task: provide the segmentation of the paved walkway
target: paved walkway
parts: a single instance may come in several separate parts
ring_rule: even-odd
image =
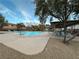
[[[5,45],[1,43],[0,44],[0,59],[77,59],[76,53],[75,52],[71,47],[66,45],[59,41],[54,38],[50,39],[52,38],[50,38],[47,44],[42,52],[38,54],[34,55],[28,55],[20,52],[12,48],[8,47]]]
[[[46,35],[46,33],[39,36],[30,37],[26,37],[18,35],[14,33],[8,33],[6,34],[0,35],[0,39],[1,43],[5,44],[7,46],[16,50],[20,52],[28,55],[32,55],[40,53],[43,51],[47,43],[49,38],[48,35],[47,33]]]

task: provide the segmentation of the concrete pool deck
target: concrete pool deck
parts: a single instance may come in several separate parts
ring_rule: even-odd
[[[4,34],[0,35],[0,42],[8,46],[9,47],[14,49],[20,52],[28,55],[32,55],[40,53],[43,51],[47,43],[49,38],[48,35],[49,34],[43,34],[39,36],[28,37],[24,37],[16,34],[14,33],[6,33],[8,34]]]
[[[72,48],[75,48],[75,46],[73,47],[71,44],[70,46],[68,45],[63,44],[63,43],[55,38],[50,38],[47,43],[47,44],[42,52],[37,54],[31,55],[29,55],[25,53],[20,52],[19,50],[15,49],[10,46],[6,45],[6,43],[13,41],[14,42],[16,40],[17,37],[19,41],[20,40],[19,46],[21,42],[22,44],[21,40],[25,40],[25,37],[21,37],[17,35],[14,34],[16,33],[7,33],[5,34],[0,34],[0,59],[78,59],[79,57],[78,58],[79,54],[75,54],[77,53],[74,51],[79,51]],[[76,49],[79,45],[75,45],[77,46]],[[12,45],[15,43],[11,44]],[[13,39],[14,37],[15,39]],[[36,41],[35,43],[37,43]]]

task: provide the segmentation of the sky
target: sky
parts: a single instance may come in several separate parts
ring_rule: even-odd
[[[5,18],[6,21],[7,19],[9,23],[14,23],[15,24],[20,23],[24,23],[25,25],[29,24],[27,25],[34,24],[39,24],[40,23],[38,19],[39,18],[35,16],[35,7],[34,0],[0,0],[0,14],[2,14]],[[50,24],[50,20],[48,20],[49,18],[49,16],[46,22],[46,24]],[[74,17],[72,16],[71,14],[70,19]],[[52,21],[57,21],[57,19],[56,19]]]
[[[17,23],[19,23],[30,24],[28,23],[33,24],[39,24],[40,23],[38,19],[39,18],[35,16],[35,4],[33,2],[35,1],[31,0],[0,0],[0,13],[4,16],[7,21],[8,19],[8,22],[16,24]]]

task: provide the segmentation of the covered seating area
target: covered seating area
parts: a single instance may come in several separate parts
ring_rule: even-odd
[[[66,34],[68,37],[68,41],[72,40],[73,39],[77,36],[79,35],[79,30],[78,25],[79,27],[79,20],[69,20],[71,21],[66,21],[67,32],[66,30],[67,34]],[[64,22],[51,22],[51,24],[50,28],[51,30],[52,28],[55,33],[58,38],[58,36],[63,37],[64,35]]]

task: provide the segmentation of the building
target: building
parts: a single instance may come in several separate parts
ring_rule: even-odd
[[[79,20],[73,20],[71,21],[66,21],[66,23],[67,31],[74,34],[79,32]],[[64,22],[51,22],[50,30],[51,29],[53,29],[55,31],[59,31],[59,32],[64,29]],[[79,34],[78,33],[78,35],[79,35]]]
[[[64,28],[64,22],[51,22],[51,28]],[[74,20],[76,21],[71,20],[73,21],[67,21],[66,23],[66,27],[73,26],[74,25],[78,25],[79,24],[79,20]]]
[[[2,29],[5,30],[17,30],[17,28],[16,24],[6,23],[8,24],[4,24]]]

